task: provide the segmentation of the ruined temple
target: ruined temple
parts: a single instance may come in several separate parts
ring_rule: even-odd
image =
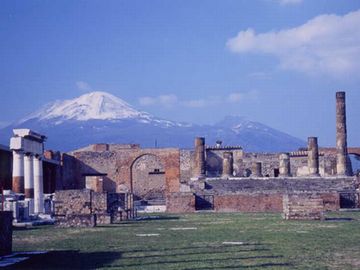
[[[40,201],[44,193],[49,194],[63,190],[91,190],[95,194],[75,196],[86,198],[84,204],[94,203],[94,197],[107,201],[98,212],[99,218],[116,210],[109,203],[114,196],[123,203],[116,203],[117,207],[131,212],[130,218],[136,210],[143,211],[193,212],[198,210],[259,212],[284,212],[286,217],[298,218],[298,213],[293,214],[291,209],[298,209],[294,205],[294,200],[302,203],[302,207],[307,209],[337,210],[342,208],[359,206],[359,181],[353,171],[350,156],[360,157],[360,148],[347,148],[347,139],[345,93],[339,91],[336,95],[336,148],[319,148],[317,137],[308,137],[308,147],[285,153],[254,153],[248,152],[240,146],[228,146],[219,141],[213,146],[206,145],[206,138],[202,137],[195,138],[193,149],[164,148],[142,148],[136,144],[95,144],[66,153],[47,151],[43,152],[31,146],[28,151],[20,144],[13,143],[17,140],[29,141],[36,146],[43,143],[44,138],[35,133],[28,132],[22,138],[18,130],[12,144],[13,158],[12,183],[9,183],[9,172],[2,182],[5,188],[12,186],[12,190],[17,193],[24,193],[26,198],[31,201],[35,198],[34,213],[40,213],[46,211]],[[76,191],[61,197],[62,206],[55,209],[62,213],[71,203],[66,204],[65,197],[74,198]],[[3,149],[0,153],[3,159],[8,159],[10,152]],[[309,217],[322,218],[310,211]],[[31,167],[30,162],[44,161]],[[9,161],[3,171],[9,170]],[[123,194],[120,200],[115,194]],[[36,174],[29,168],[37,169]],[[93,213],[90,208],[86,213]],[[24,159],[25,161],[25,178],[24,173]]]

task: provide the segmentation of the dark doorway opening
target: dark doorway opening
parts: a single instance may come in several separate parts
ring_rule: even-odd
[[[355,193],[340,193],[340,208],[356,208],[357,196],[357,194]]]
[[[280,173],[279,169],[277,168],[275,168],[274,171],[274,177],[278,177]]]
[[[198,210],[213,210],[214,208],[214,196],[212,195],[196,195],[195,198],[195,209]]]

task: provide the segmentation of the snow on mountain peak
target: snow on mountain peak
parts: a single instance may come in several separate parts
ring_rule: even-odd
[[[20,123],[24,122],[31,119],[46,120],[57,118],[61,120],[77,120],[81,121],[92,120],[104,120],[127,119],[134,118],[151,119],[150,115],[144,112],[140,112],[136,110],[123,100],[115,96],[105,92],[95,91],[97,92],[91,92],[74,99],[60,101],[56,101],[47,105],[34,113],[21,120]]]

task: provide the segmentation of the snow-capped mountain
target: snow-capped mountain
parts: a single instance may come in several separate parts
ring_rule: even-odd
[[[59,121],[74,120],[84,121],[91,120],[104,120],[125,119],[136,118],[148,120],[152,117],[149,114],[144,112],[140,112],[136,110],[123,100],[105,92],[96,91],[86,94],[74,99],[54,102],[46,105],[36,112],[20,120],[20,124],[34,118],[40,120],[59,119]]]
[[[94,143],[138,143],[145,147],[152,147],[156,145],[160,147],[169,147],[192,148],[195,136],[204,136],[208,145],[214,144],[216,140],[222,140],[225,145],[241,145],[247,151],[290,151],[304,146],[305,142],[260,123],[254,122],[238,116],[230,116],[213,125],[199,125],[176,122],[158,118],[146,112],[140,112],[121,99],[105,92],[92,92],[73,99],[53,102],[44,106],[44,107],[0,131],[0,139],[2,144],[8,144],[13,128],[30,128],[48,136],[47,148],[65,151],[76,149]]]

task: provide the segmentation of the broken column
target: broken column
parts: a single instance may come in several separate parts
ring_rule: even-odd
[[[33,161],[34,179],[34,213],[36,214],[43,213],[44,211],[44,205],[43,184],[43,174],[42,157],[39,155],[37,155],[33,157]]]
[[[24,193],[24,154],[22,150],[18,148],[12,148],[13,150],[13,161],[12,182],[12,190],[17,193]]]
[[[263,177],[262,172],[262,163],[260,162],[254,162],[253,165],[252,176],[255,177]]]
[[[317,137],[309,137],[308,140],[308,164],[309,176],[319,176],[319,156],[318,145],[318,141]]]
[[[283,153],[279,155],[279,172],[280,177],[287,177],[291,176],[290,171],[290,155],[287,153]]]
[[[194,177],[199,179],[201,178],[205,178],[205,138],[201,137],[197,137],[196,139],[195,137],[195,148],[194,167]]]
[[[223,155],[223,167],[222,178],[226,178],[234,176],[233,175],[233,153],[231,152],[224,152]]]
[[[336,138],[337,160],[337,175],[348,175],[350,174],[347,168],[348,153],[347,148],[347,138],[346,115],[346,107],[345,92],[337,92],[336,95]]]

